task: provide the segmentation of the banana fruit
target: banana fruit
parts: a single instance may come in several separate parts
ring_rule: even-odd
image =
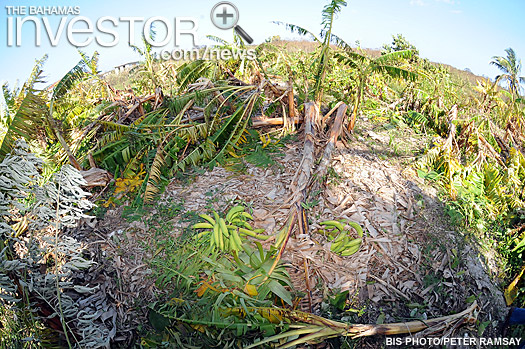
[[[333,241],[330,247],[331,251],[338,254],[342,256],[349,256],[357,252],[361,246],[362,240],[361,238],[351,239],[343,231],[344,238],[337,242]]]
[[[216,223],[214,219],[210,216],[206,214],[201,214],[198,216],[204,219],[210,223],[210,224],[214,225]]]
[[[242,212],[244,212],[244,206],[239,205],[234,207],[233,207],[230,209],[226,215],[226,220],[230,222],[238,215]]]
[[[193,225],[193,229],[205,229],[196,235],[196,238],[200,238],[205,235],[210,234],[210,246],[226,252],[234,251],[238,251],[242,249],[243,241],[241,236],[249,236],[261,240],[267,240],[270,236],[264,235],[264,229],[255,229],[246,221],[254,218],[246,211],[244,206],[239,205],[231,208],[227,213],[223,219],[217,212],[212,211],[213,217],[204,213],[199,215],[204,221]]]
[[[198,223],[193,226],[194,229],[209,229],[213,228],[213,225],[211,223],[201,222],[202,223]]]
[[[329,220],[321,222],[319,224],[324,226],[333,227],[341,231],[344,230],[344,226],[341,222],[334,220]]]
[[[363,230],[361,226],[357,223],[345,220],[329,220],[318,223],[325,228],[318,231],[323,234],[331,241],[330,248],[331,251],[340,255],[341,256],[349,256],[357,252],[362,244]],[[347,225],[355,230],[360,237],[352,239],[349,235],[349,230],[345,230],[345,225]]]

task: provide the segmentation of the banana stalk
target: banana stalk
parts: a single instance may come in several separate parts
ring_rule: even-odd
[[[430,328],[435,332],[439,331],[461,322],[475,323],[477,319],[477,304],[475,300],[472,305],[462,312],[453,315],[419,321],[375,325],[377,324],[358,324],[344,323],[328,319],[308,313],[295,310],[270,308],[248,308],[248,311],[255,311],[272,322],[277,324],[283,320],[300,328],[290,330],[265,339],[246,347],[245,349],[254,348],[264,344],[287,338],[294,338],[299,335],[300,337],[287,342],[277,348],[288,348],[302,344],[309,343],[318,343],[329,338],[341,336],[355,338],[378,335],[386,335],[411,334]],[[242,316],[244,309],[232,309],[232,312]]]

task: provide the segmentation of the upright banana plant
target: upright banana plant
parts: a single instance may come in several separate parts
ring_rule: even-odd
[[[228,75],[237,77],[242,80],[251,77],[257,68],[257,62],[246,58],[246,55],[239,55],[236,57],[235,56],[223,61],[217,60],[216,62]],[[234,30],[233,32],[233,42],[231,43],[216,36],[208,35],[207,38],[217,43],[216,48],[223,50],[226,49],[233,53],[242,50],[246,50],[246,46],[242,37],[238,35]]]
[[[475,98],[482,112],[486,113],[490,111],[495,107],[504,107],[505,103],[499,95],[501,94],[501,89],[498,89],[497,81],[492,82],[488,77],[487,79],[477,80],[477,85],[473,88],[480,93],[480,98]]]
[[[138,53],[144,58],[144,62],[142,67],[140,73],[150,80],[153,85],[153,90],[158,87],[160,87],[157,77],[157,73],[154,66],[156,57],[155,53],[152,50],[152,46],[145,36],[142,37],[143,44],[143,48],[130,44],[130,46],[134,51]],[[150,28],[150,36],[151,40],[154,40],[155,34],[154,30]]]
[[[55,84],[45,90],[39,90],[34,87],[37,83],[43,83],[41,78],[42,72],[42,66],[47,56],[37,62],[30,77],[18,94],[11,106],[13,116],[8,118],[7,130],[0,143],[0,160],[10,152],[17,138],[22,137],[29,141],[33,140],[38,130],[44,126],[47,134],[52,138],[57,139],[67,155],[71,164],[79,170],[80,166],[64,137],[62,127],[55,121],[55,113],[65,114],[70,111],[68,107],[59,107],[66,104],[69,92],[89,75],[96,76],[96,63],[98,54],[96,51],[91,59],[81,53],[82,59]]]
[[[348,50],[343,51],[335,53],[335,58],[340,62],[356,70],[357,72],[357,88],[355,100],[350,121],[348,125],[348,130],[352,131],[354,127],[357,114],[362,98],[363,90],[371,74],[376,73],[380,73],[395,78],[402,78],[410,80],[416,80],[417,74],[409,70],[393,65],[398,60],[412,58],[413,50],[398,51],[385,54],[377,58],[373,59],[359,53]]]
[[[54,116],[57,104],[61,103],[66,97],[69,92],[89,75],[96,76],[96,65],[98,54],[96,51],[91,59],[81,52],[80,53],[82,57],[80,61],[54,85],[51,91],[49,105],[49,111],[46,116],[46,121],[55,137],[59,140],[61,146],[67,154],[69,161],[77,170],[81,170],[80,166],[63,135],[63,130],[56,122]]]
[[[320,50],[312,66],[314,73],[314,81],[313,88],[309,91],[312,98],[319,109],[322,100],[324,83],[327,71],[330,69],[330,63],[333,53],[330,44],[333,43],[340,47],[350,50],[349,45],[343,40],[332,33],[334,18],[340,12],[343,7],[347,5],[346,1],[340,0],[332,0],[324,8],[322,12],[322,29],[320,33],[319,38],[315,35],[306,29],[297,25],[279,22],[273,22],[280,25],[285,25],[287,29],[294,33],[309,37],[320,44]],[[316,124],[320,121],[316,119]]]
[[[320,35],[323,40],[320,53],[316,63],[317,64],[313,94],[315,103],[320,106],[323,94],[323,85],[329,65],[330,60],[332,53],[330,46],[330,42],[335,42],[346,47],[348,46],[343,40],[332,34],[334,18],[341,10],[341,8],[347,4],[346,1],[338,0],[332,0],[329,4],[325,6],[322,12],[322,22],[323,28]]]
[[[2,161],[5,157],[13,148],[16,140],[20,137],[30,140],[36,134],[38,129],[42,124],[42,116],[45,115],[45,100],[42,95],[42,91],[35,89],[35,84],[41,83],[42,67],[47,58],[47,55],[37,61],[28,80],[24,84],[20,90],[8,91],[6,86],[2,86],[3,93],[7,98],[4,112],[5,117],[3,121],[5,129],[5,133],[0,138],[0,161]]]

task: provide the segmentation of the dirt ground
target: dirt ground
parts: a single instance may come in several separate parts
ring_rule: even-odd
[[[339,142],[334,153],[327,185],[323,192],[311,197],[308,211],[311,233],[307,236],[293,236],[282,259],[289,264],[289,269],[295,289],[307,293],[304,267],[308,263],[313,312],[326,316],[326,298],[336,292],[349,291],[348,312],[338,316],[340,320],[364,323],[388,323],[445,316],[465,310],[475,299],[480,307],[476,324],[455,329],[454,336],[476,336],[484,328],[483,336],[489,337],[500,336],[501,322],[507,313],[502,293],[487,272],[482,258],[475,247],[450,224],[435,190],[417,177],[414,165],[427,140],[409,130],[395,130],[363,120],[346,144]],[[93,258],[99,263],[99,273],[92,279],[105,280],[104,293],[114,304],[118,327],[116,338],[124,345],[134,339],[135,330],[145,319],[144,305],[156,298],[156,291],[149,262],[156,251],[149,248],[158,237],[151,237],[146,219],[124,219],[122,208],[108,210],[103,220],[87,222],[83,228],[90,243]],[[175,180],[167,187],[156,207],[162,207],[172,202],[184,202],[180,213],[192,211],[204,212],[209,205],[219,210],[235,202],[243,202],[252,208],[256,228],[265,228],[267,234],[276,233],[283,225],[289,211],[287,200],[290,195],[289,186],[301,161],[302,143],[300,139],[284,146],[282,156],[276,157],[277,164],[269,168],[259,168],[247,163],[245,173],[230,172],[219,166],[183,184]],[[316,232],[321,221],[343,218],[359,223],[366,231],[361,249],[351,257],[340,257],[331,252],[324,236]],[[355,347],[380,348],[385,346],[385,338],[368,338],[352,342]],[[185,224],[176,216],[169,216],[173,226],[170,234],[179,235]],[[305,297],[299,307],[309,311],[309,300]],[[145,213],[145,217],[159,213],[155,210]]]

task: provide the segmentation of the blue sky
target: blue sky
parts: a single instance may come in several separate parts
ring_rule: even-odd
[[[525,14],[525,1],[517,0],[350,0],[335,21],[334,33],[354,45],[356,40],[365,48],[379,48],[385,43],[390,43],[392,35],[401,33],[420,50],[420,55],[434,61],[450,64],[460,69],[469,68],[475,73],[494,77],[499,72],[488,64],[492,56],[505,54],[504,49],[512,47],[525,63],[525,23],[522,19]],[[119,17],[130,16],[149,18],[155,16],[161,16],[172,20],[176,17],[195,17],[199,25],[198,33],[201,38],[201,44],[206,42],[205,36],[209,34],[231,40],[232,32],[215,28],[210,22],[210,11],[218,1],[198,0],[188,1],[170,0],[113,1],[87,0],[74,1],[46,0],[35,1],[15,0],[1,0],[0,17],[0,82],[6,80],[12,87],[18,78],[22,83],[29,75],[35,60],[47,53],[49,57],[44,67],[47,82],[56,81],[81,59],[75,47],[68,42],[65,30],[56,48],[51,46],[42,26],[42,43],[40,47],[34,46],[35,32],[33,24],[27,23],[23,26],[21,47],[7,47],[7,25],[8,17],[6,6],[36,6],[79,6],[81,16],[85,16],[95,24],[100,17],[107,16],[114,17],[118,22],[119,44],[113,47],[105,48],[93,43],[81,49],[91,55],[96,49],[100,54],[100,69],[105,72],[117,65],[141,58],[127,45],[127,23],[119,21]],[[238,7],[240,14],[239,24],[259,43],[274,35],[280,35],[283,39],[296,37],[271,21],[282,21],[299,25],[316,33],[320,30],[321,10],[327,1],[300,0],[272,0],[258,1],[238,0],[232,2]],[[54,32],[58,26],[61,17],[56,15],[38,16],[47,17]],[[99,36],[102,40],[111,41],[110,37],[96,30],[92,37]],[[190,44],[188,37],[178,44],[187,49]],[[140,40],[141,26],[136,24],[136,39]],[[88,34],[77,34],[78,41],[84,41]],[[174,48],[172,41],[166,49]],[[67,21],[76,17],[70,14]]]

